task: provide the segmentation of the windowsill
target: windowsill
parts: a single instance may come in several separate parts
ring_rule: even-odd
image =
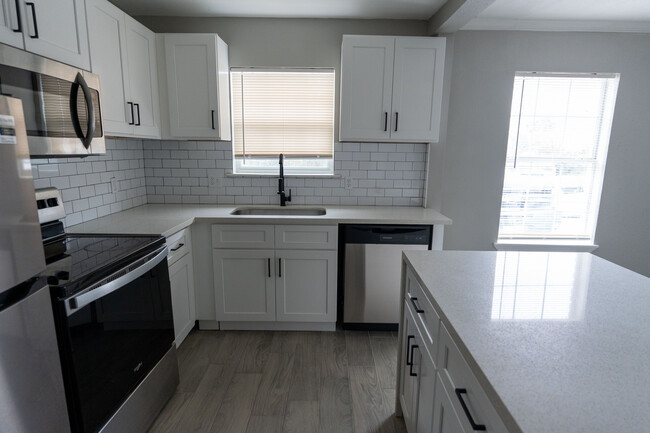
[[[531,251],[554,252],[592,252],[598,248],[598,246],[588,241],[542,241],[508,240],[501,240],[493,243],[496,250],[501,251]]]
[[[327,178],[339,178],[343,177],[339,174],[288,174],[284,173],[286,178],[320,178],[318,179]],[[226,173],[224,177],[243,177],[266,178],[279,178],[279,173],[271,174],[265,174],[243,173]]]

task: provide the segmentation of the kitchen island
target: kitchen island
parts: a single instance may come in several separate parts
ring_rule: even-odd
[[[425,333],[424,344],[400,334],[399,387],[398,411],[403,411],[408,425],[422,427],[418,406],[422,419],[428,416],[417,396],[431,400],[429,425],[416,431],[472,431],[477,426],[485,426],[487,431],[506,431],[511,433],[584,432],[650,432],[650,279],[587,253],[436,251],[422,252],[404,253],[402,330],[412,322],[418,327],[412,334]],[[428,389],[411,390],[409,370],[416,374],[421,386],[435,386],[436,390]],[[428,373],[420,367],[425,365],[426,356],[431,358],[434,380],[424,383]],[[431,335],[432,346],[427,345],[425,328],[437,331]],[[418,293],[421,299],[409,302]],[[436,348],[426,352],[421,346]]]

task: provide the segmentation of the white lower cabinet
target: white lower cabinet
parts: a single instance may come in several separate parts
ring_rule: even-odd
[[[274,250],[266,250],[214,249],[213,254],[215,290],[215,300],[218,321],[269,321],[275,320],[275,303]]]
[[[240,225],[212,225],[213,264],[216,320],[224,322],[336,323],[337,273],[336,226],[302,226]]]
[[[408,433],[469,433],[475,431],[484,431],[498,433],[508,433],[506,428],[491,402],[462,355],[434,307],[425,294],[426,288],[420,285],[409,265],[405,264],[402,283],[404,300],[403,314],[400,322],[402,347],[401,360],[399,368],[399,402]]]
[[[336,322],[337,256],[336,251],[277,250],[276,254],[279,268],[276,279],[276,320],[294,322]]]
[[[193,258],[191,248],[191,240],[190,229],[188,228],[175,233],[167,238],[167,243],[169,250],[168,259],[174,329],[176,347],[179,347],[184,340],[195,325],[196,315]]]

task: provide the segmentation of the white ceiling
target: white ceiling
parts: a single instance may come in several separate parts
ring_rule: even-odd
[[[495,29],[518,30],[572,30],[595,31],[634,31],[645,32],[650,31],[650,0],[496,0],[462,29],[481,29],[490,30]]]
[[[409,19],[428,20],[447,0],[110,0],[116,5],[131,15],[214,17],[271,17],[294,18],[342,18],[365,19]]]

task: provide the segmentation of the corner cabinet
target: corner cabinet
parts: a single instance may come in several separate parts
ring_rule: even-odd
[[[164,34],[165,65],[167,81],[167,93],[169,113],[169,126],[171,138],[187,138],[210,139],[227,141],[231,139],[228,46],[217,34]]]
[[[186,228],[168,237],[167,242],[169,250],[168,261],[171,292],[175,340],[176,347],[179,347],[184,340],[195,325],[196,317],[193,260],[190,228]]]
[[[88,38],[84,0],[0,0],[0,42],[46,57],[87,70],[90,69]]]
[[[88,25],[92,30],[89,34],[91,53],[91,70],[100,76],[105,134],[132,137],[160,138],[160,123],[155,38],[155,34],[106,0],[86,0]]]
[[[302,325],[317,323],[335,325],[336,320],[337,258],[337,226],[287,225],[212,225],[213,262],[216,316],[224,330],[224,322],[231,322],[228,329],[251,329],[250,322],[267,322],[263,329],[270,329],[268,322],[279,324],[275,329],[305,329]],[[241,323],[249,322],[248,326]]]
[[[340,141],[415,142],[437,142],[439,138],[446,39],[435,37],[364,36],[344,35],[341,49]]]

